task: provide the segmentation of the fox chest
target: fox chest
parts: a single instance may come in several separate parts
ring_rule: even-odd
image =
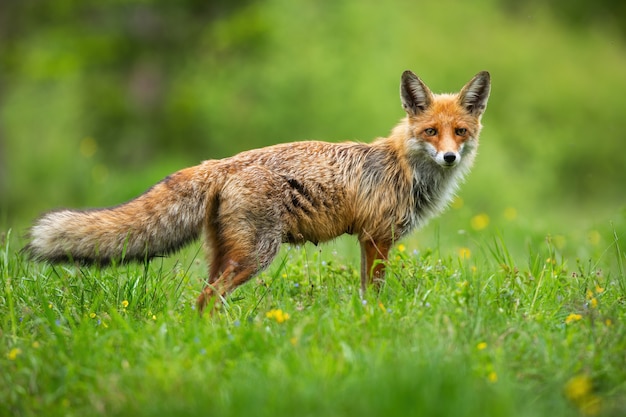
[[[413,230],[422,226],[431,218],[436,215],[444,208],[452,194],[453,187],[443,177],[429,178],[419,177],[409,182],[396,181],[381,188],[380,197],[375,199],[368,214],[370,224],[364,228],[368,230],[378,230],[380,234],[391,233],[394,240],[399,239]]]
[[[439,214],[447,205],[453,196],[456,185],[454,175],[437,174],[426,177],[414,178],[411,189],[411,208],[410,229],[423,226],[429,219]]]

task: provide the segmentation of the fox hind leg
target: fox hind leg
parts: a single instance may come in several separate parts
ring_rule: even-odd
[[[225,296],[239,286],[246,282],[258,273],[269,266],[279,250],[281,242],[280,236],[275,236],[276,232],[249,230],[243,231],[239,228],[236,233],[226,229],[220,235],[221,239],[212,239],[211,245],[212,258],[209,273],[209,279],[198,299],[196,304],[200,314],[211,303],[218,303],[221,297]],[[230,236],[230,239],[224,239],[223,236]]]
[[[275,195],[284,183],[283,178],[262,168],[252,166],[243,169],[224,184],[219,194],[212,202],[208,210],[205,226],[207,247],[212,256],[208,282],[197,302],[200,312],[209,301],[217,296],[224,296],[270,265],[277,253],[283,240],[284,228],[283,220],[284,212],[276,202],[281,195]]]
[[[211,303],[216,303],[220,302],[220,298],[232,291],[233,289],[247,281],[258,272],[258,269],[254,267],[246,267],[242,268],[234,261],[230,261],[230,265],[214,281],[207,284],[198,298],[196,304],[200,315],[206,307]]]

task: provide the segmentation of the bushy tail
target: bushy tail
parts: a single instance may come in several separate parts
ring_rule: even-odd
[[[54,262],[73,261],[87,263],[107,264],[113,261],[143,260],[175,251],[199,236],[206,211],[207,192],[209,188],[205,164],[185,169],[172,174],[135,199],[116,207],[81,211],[73,210],[64,210],[49,212],[38,219],[29,231],[30,242],[23,250],[33,259]]]

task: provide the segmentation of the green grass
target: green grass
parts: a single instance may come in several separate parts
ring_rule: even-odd
[[[30,263],[19,254],[15,237],[4,235],[0,255],[0,415],[121,415],[371,416],[392,415],[457,416],[523,416],[622,415],[626,410],[626,279],[618,233],[607,230],[604,247],[593,249],[588,242],[575,245],[581,253],[595,253],[591,258],[570,257],[558,249],[552,239],[528,245],[525,256],[514,255],[503,238],[491,229],[476,241],[469,258],[443,254],[437,247],[412,250],[410,240],[393,251],[386,283],[379,294],[368,293],[363,301],[359,297],[355,242],[347,239],[322,247],[285,248],[269,270],[234,292],[217,314],[199,317],[193,306],[206,269],[197,245],[168,259],[154,261],[149,265],[124,265],[103,269]],[[525,240],[521,233],[510,240]]]

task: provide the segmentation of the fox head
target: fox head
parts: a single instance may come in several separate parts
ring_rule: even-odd
[[[486,71],[480,72],[462,88],[460,92],[455,94],[433,94],[425,84],[412,71],[406,71],[402,74],[401,83],[401,98],[403,107],[408,116],[409,141],[408,146],[411,152],[425,153],[442,168],[451,168],[457,166],[465,157],[472,156],[477,146],[478,137],[481,127],[480,119],[485,110],[490,91],[490,74]]]

